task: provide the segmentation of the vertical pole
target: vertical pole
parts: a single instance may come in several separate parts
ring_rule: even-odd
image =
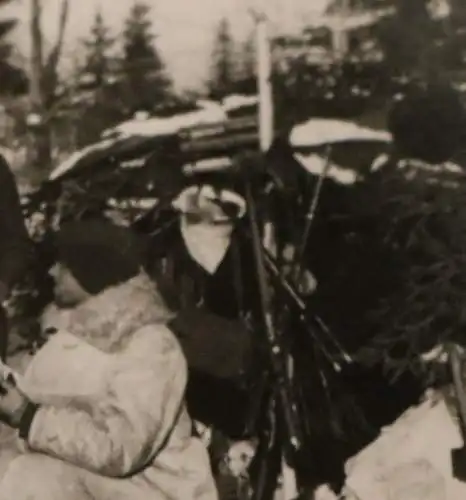
[[[257,79],[259,99],[259,126],[260,148],[263,153],[268,150],[272,144],[274,133],[273,94],[271,75],[272,62],[267,19],[262,11],[257,17],[256,35],[257,37]],[[296,497],[298,492],[294,470],[293,470],[282,457],[282,489],[277,494],[281,500],[291,500]]]
[[[351,11],[349,1],[347,0],[342,0],[340,9],[335,16],[332,28],[333,46],[335,57],[338,62],[341,62],[347,54],[349,49],[349,38],[346,23]]]
[[[271,69],[272,65],[270,43],[268,33],[268,25],[266,16],[261,12],[257,17],[256,31],[257,49],[257,81],[259,100],[259,126],[260,148],[263,152],[268,150],[273,140],[274,127],[273,104],[273,98],[271,78]]]
[[[263,153],[268,150],[272,143],[274,135],[273,89],[271,79],[272,61],[267,18],[263,10],[255,13],[256,23],[257,67],[257,82],[259,101],[259,127],[260,149]],[[291,500],[297,497],[298,490],[294,471],[282,457],[282,488],[276,492],[274,500]],[[265,2],[262,3],[265,8]]]

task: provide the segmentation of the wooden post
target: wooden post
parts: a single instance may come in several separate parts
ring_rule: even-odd
[[[341,62],[347,54],[349,49],[349,38],[348,29],[346,22],[351,13],[350,5],[348,0],[342,0],[338,10],[333,17],[331,27],[332,45],[334,57],[337,62]]]
[[[273,140],[274,128],[273,103],[273,95],[271,77],[271,70],[272,66],[270,42],[268,32],[268,23],[265,14],[261,12],[256,17],[257,62],[257,81],[259,101],[259,125],[260,147],[261,151],[267,151],[271,145]]]

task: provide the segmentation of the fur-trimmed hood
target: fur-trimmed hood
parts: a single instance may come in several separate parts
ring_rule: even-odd
[[[164,324],[174,316],[166,305],[153,281],[146,274],[141,272],[138,276],[122,284],[111,287],[96,295],[74,308],[68,309],[61,309],[54,304],[45,310],[42,320],[42,330],[65,330],[84,340],[95,347],[105,352],[114,352],[120,350],[137,330],[150,324]]]

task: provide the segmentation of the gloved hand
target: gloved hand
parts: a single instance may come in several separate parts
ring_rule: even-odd
[[[4,421],[13,428],[18,428],[25,411],[30,403],[29,399],[23,394],[17,386],[12,376],[8,376],[6,380],[2,380],[0,384],[0,419]]]

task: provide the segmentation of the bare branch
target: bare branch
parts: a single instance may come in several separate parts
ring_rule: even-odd
[[[31,0],[31,16],[30,20],[31,40],[32,44],[31,51],[31,84],[30,93],[32,102],[35,106],[42,107],[42,92],[43,68],[43,37],[41,27],[41,17],[42,11],[40,3],[40,0]]]
[[[46,65],[47,73],[50,71],[56,71],[60,58],[63,48],[66,28],[68,19],[69,11],[69,0],[62,0],[59,22],[59,29],[57,39],[55,44],[52,50],[47,59]]]
[[[54,100],[58,81],[58,67],[63,49],[65,33],[68,18],[69,6],[69,0],[62,0],[61,9],[59,20],[59,27],[57,39],[53,48],[46,59],[43,67],[42,90],[42,96],[44,105],[47,109]]]

